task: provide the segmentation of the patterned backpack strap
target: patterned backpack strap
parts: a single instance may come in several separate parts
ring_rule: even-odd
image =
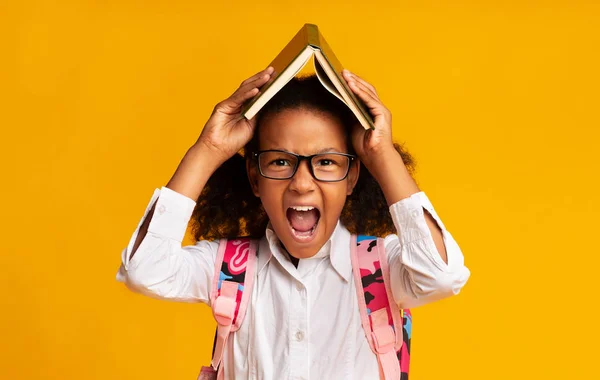
[[[390,286],[390,277],[383,239],[369,236],[352,236],[351,256],[354,278],[363,328],[372,351],[376,354],[378,360],[381,378],[386,380],[397,379],[407,380],[408,376],[412,317],[408,309],[399,310],[394,301]]]
[[[211,295],[211,305],[214,317],[217,322],[217,332],[211,365],[213,370],[204,366],[198,379],[213,378],[212,373],[218,369],[215,378],[223,379],[224,373],[220,365],[228,338],[230,333],[237,331],[242,324],[253,287],[257,248],[258,242],[249,238],[229,239],[221,239],[216,259]]]

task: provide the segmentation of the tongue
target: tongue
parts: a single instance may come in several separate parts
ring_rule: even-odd
[[[297,211],[290,208],[287,212],[287,216],[290,223],[293,228],[297,231],[301,232],[305,232],[310,231],[314,227],[317,222],[318,218],[318,213],[317,208],[309,211]]]

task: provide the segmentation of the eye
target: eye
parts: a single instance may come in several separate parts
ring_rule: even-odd
[[[329,159],[321,159],[318,161],[318,165],[321,166],[326,166],[335,165],[335,162],[333,160]]]
[[[275,159],[269,163],[269,165],[280,166],[291,166],[291,164],[288,160],[282,159]]]
[[[337,156],[335,155],[332,154],[323,156],[317,158],[315,162],[315,166],[318,167],[325,168],[323,167],[341,166],[342,162],[341,163],[342,157]]]

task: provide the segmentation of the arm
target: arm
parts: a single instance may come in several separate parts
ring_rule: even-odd
[[[367,166],[372,174],[379,184],[386,198],[388,205],[392,205],[413,195],[421,191],[420,190],[404,164],[402,158],[392,146],[391,150],[380,152],[378,162]],[[437,253],[444,263],[448,263],[446,248],[441,229],[429,210],[422,208],[424,215],[426,224],[434,243]]]
[[[201,192],[210,177],[219,166],[219,162],[212,159],[210,150],[202,144],[197,144],[188,150],[166,187],[192,200],[198,199]],[[156,204],[153,204],[143,221],[140,227],[130,254],[130,260],[134,255],[147,233],[149,225],[154,215],[155,208]]]
[[[239,151],[252,137],[256,124],[256,119],[246,120],[240,112],[243,103],[258,93],[260,88],[268,81],[274,69],[269,67],[242,82],[239,88],[227,99],[217,104],[197,141],[187,152],[166,187],[193,200],[197,200],[208,180],[220,165]],[[131,259],[146,235],[152,217],[154,213],[154,206],[148,211],[148,217],[143,221],[131,251]]]
[[[122,253],[122,263],[116,278],[126,283],[130,289],[153,297],[190,302],[203,302],[208,303],[218,243],[214,242],[201,241],[192,246],[182,247],[181,243],[198,198],[210,177],[220,165],[239,151],[251,138],[254,132],[256,121],[246,119],[240,114],[242,104],[258,93],[260,87],[268,81],[274,70],[270,67],[245,80],[230,97],[216,105],[211,116],[195,144],[188,150],[168,184],[160,190],[156,190],[142,218],[127,247]]]
[[[395,149],[392,142],[391,113],[381,102],[374,87],[359,77],[345,70],[344,76],[350,87],[365,103],[374,118],[375,129],[366,131],[361,126],[356,126],[352,135],[353,145],[362,162],[378,182],[387,200],[397,233],[386,238],[386,252],[388,256],[393,294],[396,301],[401,307],[411,307],[443,298],[458,293],[469,277],[470,272],[464,265],[464,259],[460,249],[437,215],[425,193],[420,190],[404,164],[402,158]]]
[[[390,272],[391,286],[394,299],[401,308],[410,308],[458,294],[470,276],[470,271],[464,264],[464,258],[460,248],[439,217],[425,193],[421,191],[391,205],[389,209],[398,234],[389,235],[385,239],[385,246]],[[426,215],[430,215],[438,227],[441,233],[447,256],[446,260],[442,260],[435,245]]]
[[[209,303],[215,260],[219,242],[198,241],[195,245],[182,247],[182,240],[185,234],[187,225],[195,205],[194,201],[166,187],[155,191],[138,226],[130,239],[129,243],[122,253],[122,261],[116,279],[125,283],[132,291],[156,298],[186,302],[198,302]],[[147,225],[143,238],[136,248],[136,254],[132,255],[135,242],[140,241],[141,227]],[[156,209],[156,212],[150,215],[150,209]]]
[[[365,131],[361,126],[355,126],[352,136],[353,145],[360,159],[379,184],[386,198],[389,206],[420,191],[416,183],[408,171],[401,157],[395,149],[392,142],[391,113],[381,102],[374,87],[356,75],[346,70],[342,73],[349,86],[365,104],[374,118],[375,130]],[[441,231],[431,215],[426,212],[426,221],[440,257],[446,262],[446,251]]]

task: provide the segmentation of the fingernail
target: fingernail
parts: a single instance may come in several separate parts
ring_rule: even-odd
[[[267,69],[267,73],[268,71],[269,73],[273,71],[275,69],[271,66],[270,65]]]

